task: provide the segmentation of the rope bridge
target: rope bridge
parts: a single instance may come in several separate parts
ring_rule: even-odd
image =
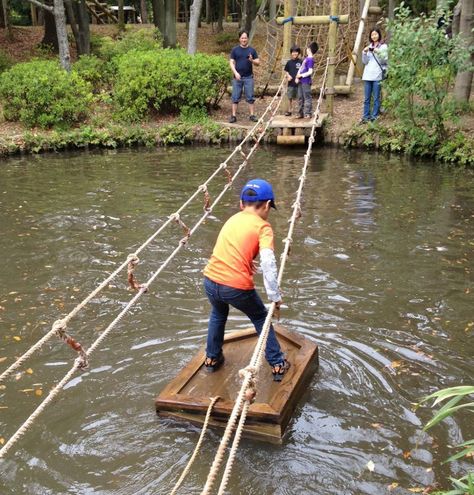
[[[276,302],[271,302],[267,317],[248,366],[238,372],[242,380],[242,384],[238,394],[231,414],[228,421],[201,495],[209,495],[215,482],[228,445],[235,429],[234,439],[230,450],[219,488],[218,495],[224,495],[231,472],[250,405],[254,402],[256,394],[256,379],[258,371],[262,363],[272,318],[276,308]],[[330,60],[327,59],[322,81],[321,90],[312,120],[312,125],[307,150],[304,156],[304,161],[295,200],[292,206],[292,215],[289,221],[289,227],[287,236],[283,241],[285,245],[281,258],[280,267],[278,275],[278,283],[281,287],[286,263],[290,253],[296,221],[301,217],[301,200],[315,135],[325,89],[328,69]],[[211,411],[218,398],[212,397],[198,444],[189,462],[172,491],[170,495],[175,495],[196,457],[201,444]]]
[[[240,143],[209,177],[204,183],[200,185],[184,204],[175,212],[133,253],[129,255],[125,261],[67,315],[53,324],[51,330],[31,347],[0,375],[0,383],[8,377],[47,342],[55,334],[79,353],[70,370],[55,386],[36,409],[3,446],[0,450],[0,460],[11,449],[33,424],[36,419],[47,406],[60,392],[77,370],[86,368],[91,355],[100,345],[107,336],[135,304],[142,295],[147,292],[150,286],[172,260],[184,247],[190,238],[207,218],[224,195],[232,186],[235,179],[246,167],[250,158],[257,149],[270,124],[271,120],[279,109],[285,82],[282,78],[279,88],[260,118]],[[129,301],[123,309],[92,344],[87,351],[72,337],[66,333],[67,324],[75,316],[113,279],[126,267],[128,267],[127,276],[129,283],[137,292]],[[177,246],[167,258],[144,284],[137,284],[133,271],[138,262],[138,254],[147,246],[172,222],[178,223],[185,232],[185,236],[179,242]],[[188,228],[182,221],[180,217],[181,212],[200,194],[204,194],[204,212],[192,228]],[[226,176],[226,183],[222,190],[211,205],[207,185],[223,171]],[[229,162],[235,156],[240,156],[244,159],[233,174],[228,170]],[[252,138],[254,142],[247,154],[243,151],[243,145],[249,143]]]

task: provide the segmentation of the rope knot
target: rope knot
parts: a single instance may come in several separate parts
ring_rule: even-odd
[[[52,326],[52,330],[54,330],[54,331],[59,338],[62,338],[65,333],[67,326],[66,321],[62,319],[59,319],[54,322]]]
[[[128,255],[127,259],[128,263],[127,272],[127,279],[130,287],[135,290],[140,290],[141,286],[136,280],[134,274],[134,270],[137,265],[140,261],[138,257],[135,253],[133,253]]]
[[[255,367],[249,365],[249,366],[246,367],[240,370],[239,371],[239,377],[243,379],[247,376],[249,376],[251,380],[253,380],[256,374],[257,370]]]

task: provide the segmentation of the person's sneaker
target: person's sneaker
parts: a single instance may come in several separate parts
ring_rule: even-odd
[[[358,124],[360,125],[364,125],[368,123],[370,121],[367,119],[363,118],[359,120]]]
[[[304,116],[305,119],[314,117],[310,114],[308,114]]]
[[[295,119],[303,119],[304,117],[304,115],[302,114],[297,114],[299,115],[295,116]]]
[[[272,369],[273,381],[279,382],[282,381],[283,377],[285,374],[289,369],[291,365],[289,361],[285,358],[282,362],[272,365]]]
[[[221,352],[217,358],[214,358],[206,357],[204,362],[205,370],[210,373],[217,371],[225,361],[223,353]]]
[[[258,120],[258,118],[254,115],[250,115],[249,118],[249,120],[253,122],[257,122]]]
[[[287,116],[287,117],[292,115],[293,114],[289,111],[288,111],[283,115]]]
[[[236,116],[231,116],[229,120],[229,123],[235,123],[237,121]]]

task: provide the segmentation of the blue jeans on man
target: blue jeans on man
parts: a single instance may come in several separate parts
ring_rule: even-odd
[[[381,83],[381,81],[364,81],[364,103],[363,120],[374,120],[378,117],[380,110]],[[372,95],[373,97],[373,105],[372,112],[370,112],[370,105]]]
[[[247,77],[243,77],[239,80],[232,78],[232,93],[231,97],[232,103],[236,104],[240,101],[243,91],[245,92],[245,96],[247,103],[251,104],[255,102],[254,93],[254,80],[252,75]]]
[[[204,287],[208,298],[212,307],[210,316],[207,340],[206,355],[211,358],[217,358],[222,351],[224,336],[225,326],[227,319],[230,305],[241,311],[248,316],[255,327],[258,334],[260,334],[267,316],[267,311],[260,297],[255,289],[249,290],[244,290],[231,287],[217,283],[205,277],[204,280]],[[271,326],[269,331],[265,353],[266,360],[272,365],[283,362],[284,357],[274,331],[273,326]]]

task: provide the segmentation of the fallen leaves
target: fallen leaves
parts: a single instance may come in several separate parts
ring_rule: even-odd
[[[21,337],[19,336],[13,336],[13,339],[18,342],[21,341]]]

